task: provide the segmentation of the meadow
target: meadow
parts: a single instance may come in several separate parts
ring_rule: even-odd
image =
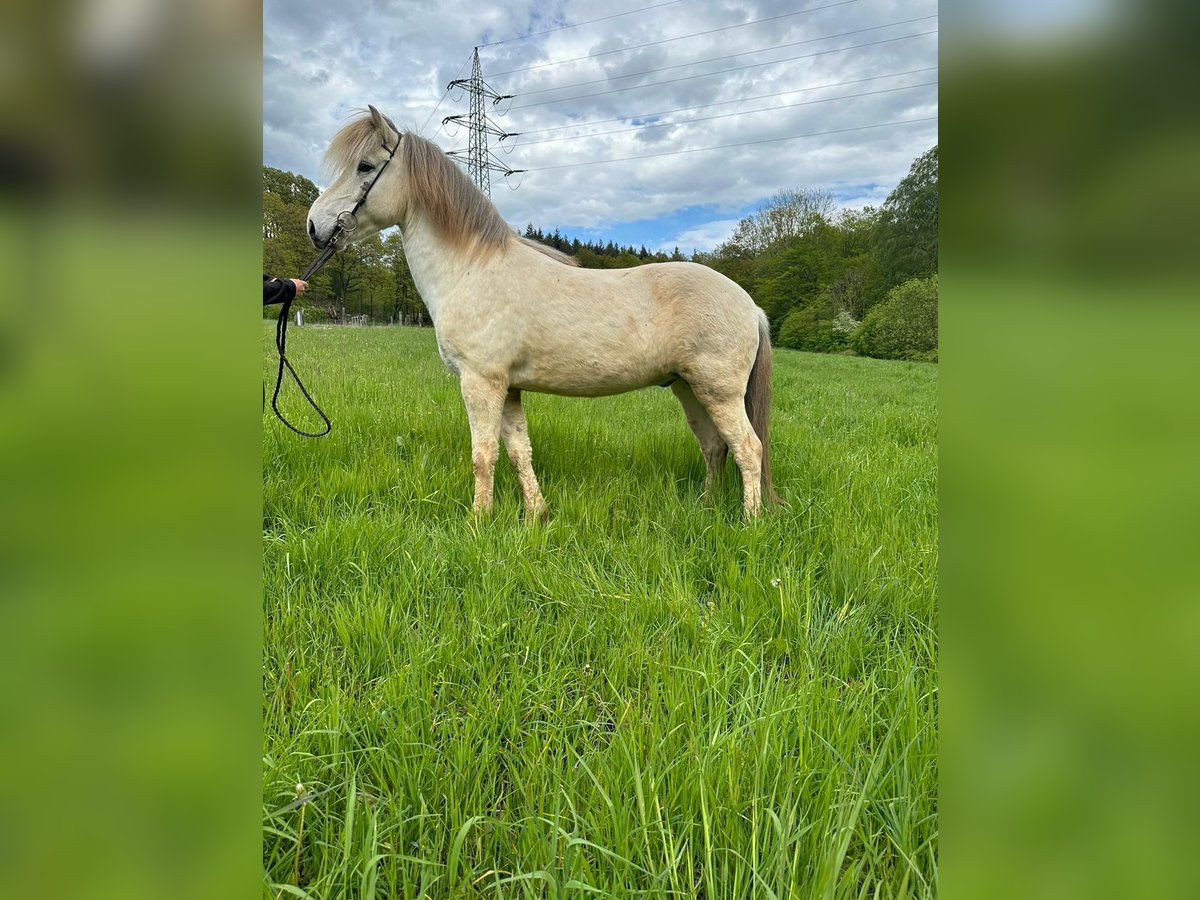
[[[937,895],[937,366],[776,350],[771,464],[787,505],[743,525],[735,468],[715,503],[702,498],[703,462],[672,393],[660,388],[602,400],[525,395],[535,464],[552,516],[545,525],[522,521],[517,482],[502,452],[492,517],[472,519],[469,433],[456,381],[442,365],[429,329],[306,327],[289,333],[290,356],[335,427],[323,440],[299,439],[264,411],[263,893],[265,897],[579,897],[786,898],[931,897]],[[294,422],[315,424],[294,387],[281,404]],[[272,329],[264,327],[264,377],[274,379]]]

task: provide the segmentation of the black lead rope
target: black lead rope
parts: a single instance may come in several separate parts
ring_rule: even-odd
[[[327,435],[331,430],[331,421],[312,397],[286,356],[286,337],[291,305],[295,297],[294,293],[291,298],[284,300],[277,323],[276,332],[276,347],[279,359],[276,382],[272,399],[272,409],[280,421],[293,432],[303,437],[318,438]],[[324,249],[319,252],[300,279],[306,282],[330,259],[336,250],[338,238],[344,233],[351,234],[357,227],[356,214],[366,200],[368,194],[393,158],[400,145],[399,139],[389,151],[389,157],[380,167],[351,210],[339,214],[333,231]],[[295,382],[305,399],[325,423],[324,431],[316,432],[307,432],[293,425],[279,410],[278,401],[285,369]]]
[[[276,347],[279,359],[276,382],[272,399],[272,409],[281,422],[295,433],[304,437],[316,438],[324,436],[331,431],[331,424],[329,419],[312,397],[286,356],[286,334],[292,299],[284,300],[276,328]],[[306,400],[324,422],[324,430],[317,432],[307,432],[295,426],[283,415],[278,406],[278,399],[285,369],[289,373]]]
[[[276,382],[272,398],[272,410],[280,421],[293,432],[304,437],[317,438],[327,435],[331,430],[331,421],[312,397],[286,356],[286,342],[288,322],[292,303],[296,299],[294,295],[283,301],[276,327],[276,347],[279,359]],[[289,373],[306,400],[324,422],[325,426],[321,432],[307,432],[295,426],[283,415],[278,406],[278,400],[285,370]],[[305,271],[301,280],[308,281],[328,260],[334,253],[339,232],[343,229],[339,218],[339,224],[335,227],[335,231],[325,249],[321,251]]]

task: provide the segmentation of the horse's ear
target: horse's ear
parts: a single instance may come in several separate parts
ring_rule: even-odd
[[[368,105],[371,120],[376,129],[386,137],[389,130],[399,138],[402,137],[400,130],[389,117],[383,115],[372,105]]]

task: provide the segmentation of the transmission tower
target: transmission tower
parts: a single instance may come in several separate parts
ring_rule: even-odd
[[[494,136],[500,141],[520,134],[507,132],[495,125],[488,116],[485,100],[490,100],[493,108],[504,100],[511,100],[515,95],[499,94],[483,80],[478,50],[476,46],[473,56],[472,72],[469,79],[455,79],[448,84],[447,91],[459,86],[470,96],[470,112],[466,115],[459,114],[445,117],[442,121],[443,125],[452,122],[466,126],[469,132],[468,149],[449,151],[448,155],[461,159],[466,158],[469,175],[484,194],[490,196],[490,172],[495,171],[507,176],[524,172],[524,169],[512,169],[488,150],[488,135]]]

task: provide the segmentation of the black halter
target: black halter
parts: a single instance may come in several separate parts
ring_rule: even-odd
[[[306,437],[322,437],[331,431],[330,420],[311,396],[286,356],[286,336],[290,309],[294,296],[284,301],[277,321],[276,336],[276,347],[279,359],[276,382],[272,399],[272,409],[279,420],[296,434]],[[337,242],[340,237],[350,235],[358,228],[357,213],[365,202],[370,192],[394,157],[402,138],[397,130],[398,138],[395,146],[389,150],[388,158],[383,163],[352,208],[339,214],[326,246],[317,255],[302,275],[300,280],[307,281],[321,269],[337,250]],[[285,369],[296,383],[305,399],[323,420],[325,427],[321,432],[307,432],[298,428],[286,419],[279,409],[277,403]]]
[[[357,213],[365,202],[370,192],[394,157],[399,147],[402,136],[398,136],[396,145],[390,149],[388,157],[379,168],[374,177],[364,190],[352,208],[339,214],[332,232],[325,248],[319,252],[300,279],[307,281],[330,259],[337,248],[337,239],[344,235],[350,235],[358,228]]]

